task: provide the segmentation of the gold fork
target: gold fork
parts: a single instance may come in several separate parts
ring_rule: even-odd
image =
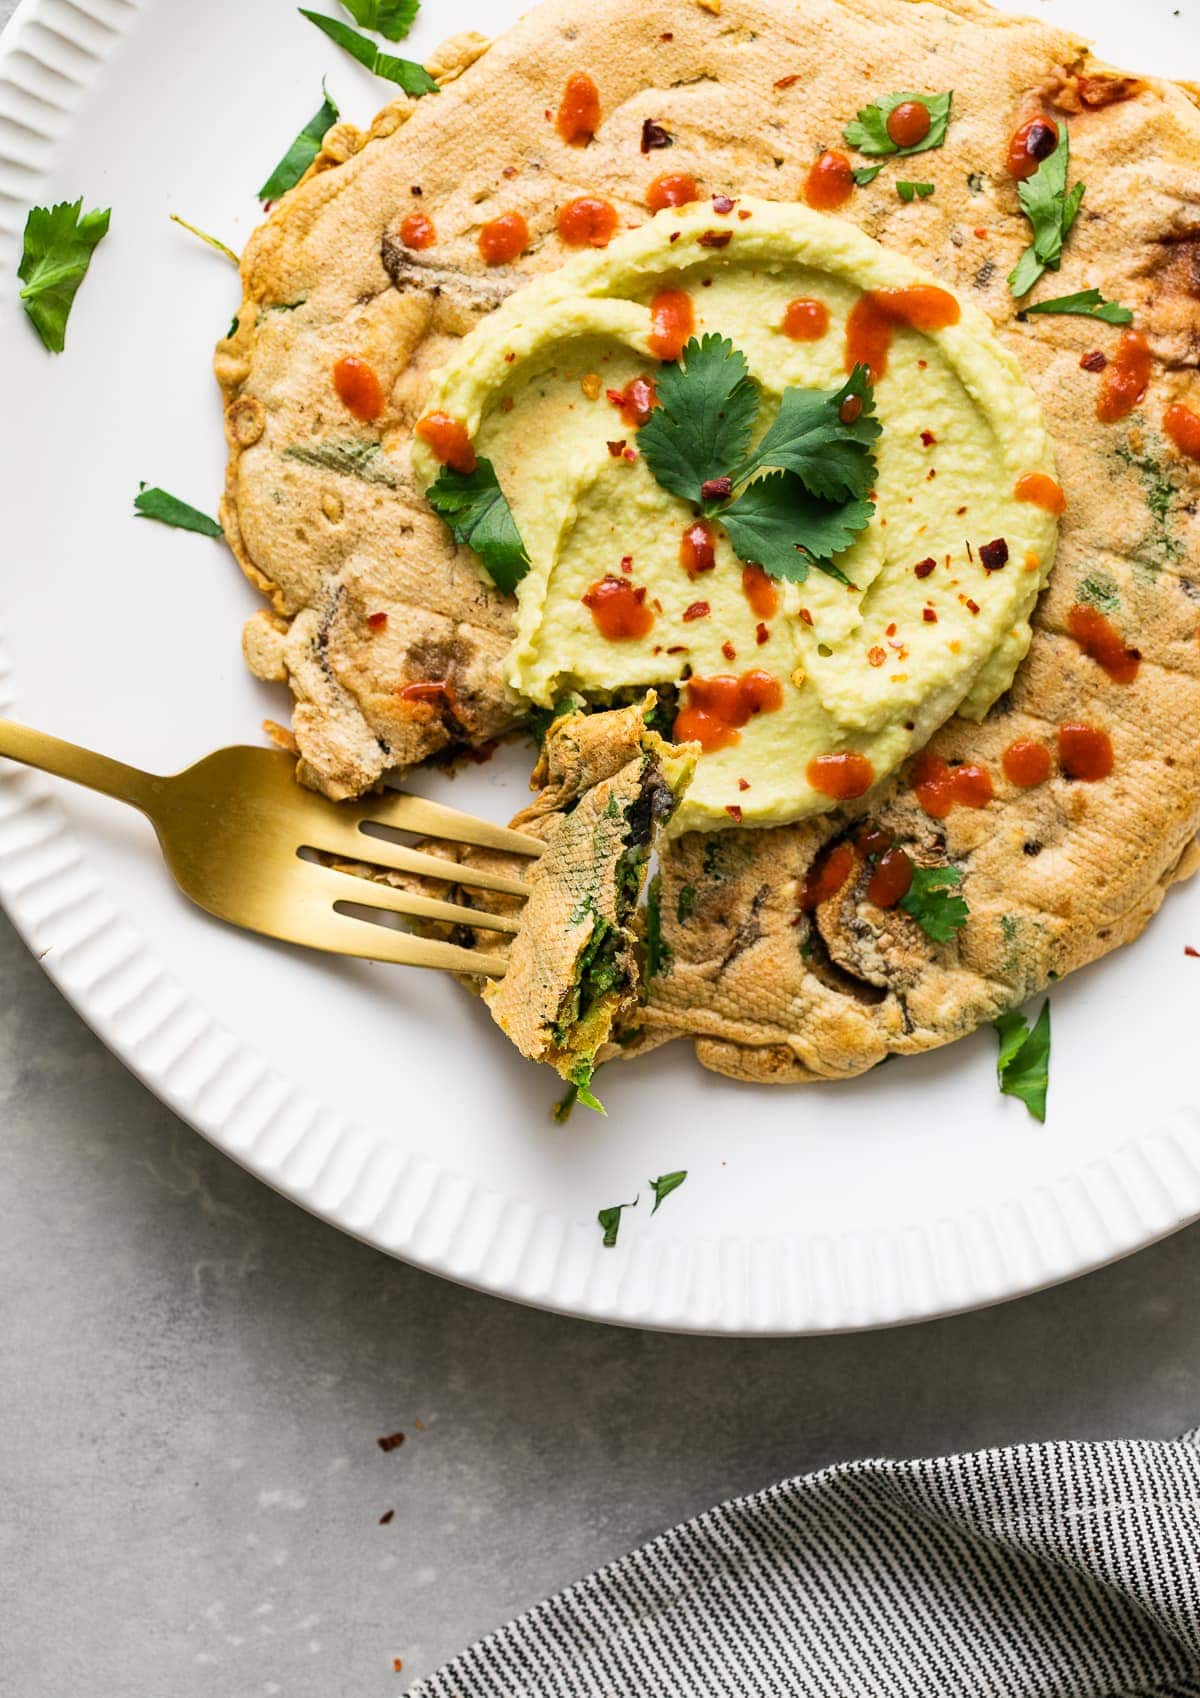
[[[371,826],[534,858],[544,849],[536,839],[420,797],[394,791],[349,803],[334,803],[296,784],[293,759],[283,751],[247,746],[218,750],[176,776],[158,777],[11,721],[0,720],[0,754],[129,803],[149,817],[170,871],[184,894],[205,910],[235,925],[286,941],[356,957],[492,977],[504,975],[505,957],[416,936],[345,912],[346,907],[466,925],[511,934],[519,928],[517,919],[391,887],[300,857],[302,849],[522,898],[528,893],[521,879],[461,865],[364,830]]]

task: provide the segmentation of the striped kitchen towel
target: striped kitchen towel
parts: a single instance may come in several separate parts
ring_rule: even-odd
[[[983,1698],[1200,1698],[1200,1429],[1177,1442],[1049,1443],[919,1461],[867,1461],[841,1465],[726,1503],[676,1528],[528,1611],[411,1688],[410,1698],[838,1698],[931,1698],[948,1693]]]

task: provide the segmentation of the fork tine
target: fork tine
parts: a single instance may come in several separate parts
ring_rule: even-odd
[[[364,798],[354,810],[360,820],[368,820],[392,828],[529,857],[537,857],[543,853],[544,845],[540,840],[510,829],[494,825],[469,814],[426,799],[398,791],[387,791],[381,795]]]
[[[318,869],[329,892],[330,901],[340,900],[376,910],[515,934],[519,928],[519,920],[511,916],[494,914],[469,906],[436,899],[393,887],[333,868],[323,867]]]
[[[291,940],[354,957],[404,965],[439,969],[462,974],[498,978],[503,976],[507,968],[506,958],[395,930],[338,913],[331,908],[322,918],[320,933],[310,936],[295,935]]]
[[[524,898],[529,890],[521,880],[491,871],[473,868],[360,831],[357,824],[330,809],[328,818],[322,817],[304,839],[306,845],[321,852],[371,864],[387,869],[408,872],[437,879],[445,883],[459,884]]]

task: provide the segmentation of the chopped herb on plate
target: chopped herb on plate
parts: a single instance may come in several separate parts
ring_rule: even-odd
[[[237,267],[240,263],[238,255],[220,239],[195,226],[173,212],[170,216],[171,220],[198,238],[228,259]]]
[[[319,152],[324,135],[337,121],[340,115],[338,106],[322,84],[323,101],[319,110],[296,136],[287,151],[258,192],[260,201],[273,201],[295,186],[310,167]]]
[[[879,176],[883,169],[882,163],[872,166],[859,167],[852,170],[851,175],[856,186],[861,187],[867,186]]]
[[[395,84],[411,97],[440,92],[436,80],[416,62],[384,53],[370,40],[340,21],[300,7],[300,13],[370,72]]]
[[[927,182],[897,181],[896,186],[897,194],[903,202],[910,203],[919,198],[923,199],[932,196],[935,190],[935,184]]]
[[[148,488],[143,485],[134,500],[134,507],[138,515],[178,528],[215,538],[224,537],[223,528],[218,522],[194,507],[171,495],[160,488]]]
[[[858,111],[857,118],[845,127],[843,133],[846,144],[868,157],[888,156],[907,156],[941,147],[944,143],[950,117],[953,90],[931,96],[906,91],[889,95]],[[904,116],[909,116],[909,110],[923,107],[928,115],[928,127],[918,139],[904,144],[905,128],[893,116],[900,107],[905,109]],[[919,121],[914,128],[921,129]]]
[[[63,352],[67,322],[77,290],[86,275],[94,250],[109,229],[111,208],[82,214],[82,198],[73,203],[59,203],[51,208],[35,207],[28,212],[18,276],[24,286],[20,292],[21,303],[47,349],[54,352]]]
[[[688,1176],[687,1170],[681,1170],[661,1175],[657,1179],[649,1180],[655,1199],[651,1214],[656,1213],[662,1202],[675,1190],[684,1183]]]
[[[456,541],[474,550],[499,589],[511,594],[528,569],[530,561],[490,459],[478,458],[474,472],[462,473],[445,466],[426,493],[430,504],[449,527]]]
[[[1011,1010],[1001,1015],[994,1023],[999,1039],[997,1066],[999,1086],[1002,1093],[1019,1098],[1038,1122],[1044,1122],[1048,1081],[1048,1068],[1051,1038],[1050,1023],[1050,1006],[1047,998],[1034,1026],[1030,1028],[1019,1010]]]
[[[965,900],[956,890],[962,879],[962,871],[949,866],[925,867],[914,865],[911,885],[906,895],[901,899],[900,906],[914,918],[929,938],[936,942],[948,942],[965,924],[970,911]]]
[[[631,1203],[616,1205],[601,1209],[597,1216],[598,1223],[603,1230],[603,1247],[612,1247],[616,1245],[623,1210],[637,1206],[639,1198],[635,1197]]]
[[[1113,301],[1106,301],[1099,288],[1090,288],[1073,294],[1037,302],[1021,309],[1017,317],[1024,319],[1033,314],[1055,314],[1084,316],[1113,325],[1124,325],[1132,323],[1133,311]]]

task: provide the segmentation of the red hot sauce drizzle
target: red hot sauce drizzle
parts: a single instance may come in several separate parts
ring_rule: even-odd
[[[838,893],[854,871],[858,860],[850,842],[844,841],[833,846],[827,853],[819,854],[808,871],[799,904],[803,911],[811,911]]]
[[[646,636],[655,622],[654,612],[646,604],[646,587],[634,587],[628,578],[609,575],[593,584],[581,599],[590,612],[600,634],[610,641],[636,640]]]
[[[809,761],[806,770],[807,782],[817,791],[836,800],[851,800],[865,794],[874,781],[874,772],[870,760],[857,751],[822,754]]]
[[[861,363],[869,367],[873,383],[885,374],[895,329],[903,326],[927,333],[958,323],[961,315],[959,303],[951,294],[932,285],[916,285],[905,288],[866,291],[854,305],[847,320],[845,365],[848,372]]]
[[[424,212],[414,211],[406,215],[400,224],[400,235],[403,245],[411,250],[422,250],[430,247],[436,243],[436,229],[431,219]]]
[[[692,300],[685,291],[668,289],[654,296],[650,304],[651,330],[648,340],[650,349],[660,360],[669,361],[678,359],[695,328],[695,316]]]
[[[657,403],[655,386],[652,379],[639,376],[629,381],[622,390],[608,389],[605,396],[620,411],[623,421],[632,427],[639,427],[646,422]]]
[[[918,759],[912,775],[912,787],[917,800],[924,811],[933,818],[946,818],[956,805],[983,808],[993,799],[994,787],[990,774],[981,766],[968,763],[952,767],[941,757],[926,751]]]
[[[832,211],[844,205],[849,199],[855,187],[852,169],[848,157],[839,151],[826,150],[810,169],[805,182],[804,197],[808,205],[815,210]]]
[[[1042,784],[1050,776],[1051,764],[1050,751],[1043,744],[1031,739],[1017,739],[1005,748],[1001,757],[1001,764],[1005,777],[1018,788],[1029,789]]]
[[[1105,369],[1096,406],[1096,415],[1100,422],[1113,423],[1125,418],[1143,398],[1148,387],[1151,373],[1150,350],[1144,337],[1138,331],[1126,330],[1121,336],[1117,350]]]
[[[616,231],[618,221],[617,212],[610,202],[599,197],[581,196],[567,202],[557,210],[556,226],[560,238],[566,245],[576,247],[590,246],[602,248],[608,245]]]
[[[599,92],[593,79],[586,73],[576,72],[568,78],[557,116],[556,129],[561,139],[569,145],[581,147],[591,142],[599,126],[600,118]]]
[[[476,469],[477,459],[465,426],[444,412],[435,411],[418,420],[414,433],[427,444],[439,462],[467,476]]]
[[[746,564],[742,573],[742,588],[752,612],[760,620],[770,619],[777,613],[779,604],[779,593],[774,583],[762,567],[756,564]]]
[[[1006,161],[1009,174],[1018,181],[1031,177],[1041,162],[1052,153],[1058,144],[1059,134],[1057,125],[1051,118],[1038,114],[1021,125],[1010,139]]]
[[[661,174],[652,180],[647,188],[646,199],[648,208],[655,213],[669,207],[679,207],[697,201],[700,193],[696,178],[687,172],[671,172]]]
[[[688,680],[687,701],[676,716],[672,737],[676,742],[696,741],[705,753],[736,745],[740,740],[740,730],[754,715],[779,709],[783,702],[783,691],[778,679],[766,671],[750,670],[738,677],[730,674]]]
[[[1031,472],[1023,475],[1017,482],[1014,492],[1016,499],[1039,507],[1056,516],[1061,516],[1065,510],[1066,500],[1063,490],[1055,480],[1045,473]]]
[[[1181,403],[1174,403],[1166,409],[1163,419],[1164,432],[1181,453],[1191,458],[1200,459],[1200,416]]]
[[[931,126],[931,117],[928,106],[922,100],[902,102],[893,109],[886,122],[887,135],[898,148],[915,147],[928,136]]]
[[[905,851],[893,846],[881,855],[873,870],[867,886],[867,898],[877,906],[886,909],[894,907],[907,895],[913,880],[913,863]]]
[[[789,302],[785,310],[782,326],[784,334],[794,341],[803,342],[817,341],[824,337],[829,328],[829,311],[824,302],[812,297],[799,297]]]
[[[1058,749],[1060,766],[1068,777],[1087,782],[1096,782],[1108,776],[1113,769],[1114,755],[1110,738],[1104,730],[1078,723],[1069,723],[1061,726],[1058,733]]]
[[[338,397],[355,418],[367,422],[375,420],[384,409],[384,396],[382,386],[373,368],[365,361],[355,356],[345,356],[337,361],[333,368],[333,382]]]
[[[1120,634],[1108,618],[1094,607],[1078,602],[1067,613],[1068,632],[1087,656],[1095,661],[1115,683],[1132,684],[1139,671],[1141,655],[1138,649],[1126,646]]]
[[[699,574],[712,570],[715,565],[715,539],[711,526],[701,518],[686,526],[682,534],[680,546],[680,563],[689,578],[695,579]]]
[[[528,244],[529,232],[525,218],[518,212],[511,212],[484,223],[478,232],[477,245],[481,256],[489,267],[510,263],[520,256]]]

